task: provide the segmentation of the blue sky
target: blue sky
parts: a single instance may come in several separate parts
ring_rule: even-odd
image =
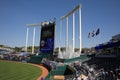
[[[82,46],[85,47],[92,47],[100,43],[103,43],[109,41],[111,38],[113,36],[120,33],[120,0],[0,0],[0,44],[4,45],[13,46],[11,47],[20,46],[25,46],[26,28],[26,24],[40,23],[41,22],[45,21],[49,21],[49,19],[54,19],[52,18],[56,17],[56,47],[58,47],[59,41],[59,33],[60,21],[60,17],[64,15],[70,11],[76,6],[81,3],[82,5]],[[96,31],[99,27],[100,29],[100,34],[97,36],[93,38],[88,39],[88,33],[94,31],[92,30]],[[76,11],[76,47],[79,47],[78,35],[78,18],[78,14]],[[40,34],[40,29],[38,26],[36,32],[35,45],[39,46]],[[32,27],[29,32],[29,41],[28,46],[30,46],[32,45],[32,41],[33,29]],[[61,45],[64,46],[65,46],[65,36],[63,36]],[[69,38],[69,45],[73,45],[71,44],[70,44],[72,39],[70,35]],[[72,29],[73,28],[69,28],[69,33],[71,33]],[[70,22],[69,21],[69,26],[73,25]],[[62,35],[64,35],[65,31],[64,29]],[[65,27],[65,25],[62,26]],[[71,20],[71,15],[70,18]],[[64,21],[63,24],[65,23]]]

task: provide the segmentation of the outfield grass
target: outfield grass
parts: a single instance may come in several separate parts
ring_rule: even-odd
[[[39,75],[40,77],[41,73],[41,69],[35,66],[28,64],[23,64],[16,62],[1,61],[0,62],[0,80],[36,80]]]

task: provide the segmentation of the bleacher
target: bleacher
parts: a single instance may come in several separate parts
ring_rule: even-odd
[[[46,78],[46,80],[49,80],[52,76],[57,75],[64,75],[67,65],[61,65],[63,66],[58,66],[57,65],[56,70],[51,70],[49,74]]]

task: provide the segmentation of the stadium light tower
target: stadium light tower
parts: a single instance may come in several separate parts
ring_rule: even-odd
[[[37,24],[28,24],[26,25],[27,27],[26,40],[26,53],[27,51],[28,40],[29,30],[30,27],[34,27],[34,29],[33,33],[33,37],[32,50],[32,55],[34,52],[34,48],[35,40],[35,36],[36,28],[35,27],[40,26],[41,26],[41,23]]]

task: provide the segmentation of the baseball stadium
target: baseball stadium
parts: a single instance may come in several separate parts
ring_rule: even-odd
[[[106,43],[99,44],[91,49],[91,54],[83,54],[85,53],[82,49],[82,40],[81,15],[81,11],[82,5],[80,4],[74,8],[69,12],[63,16],[60,17],[60,33],[59,48],[57,53],[56,55],[55,46],[55,38],[56,32],[55,34],[56,28],[56,18],[52,21],[48,21],[42,22],[39,24],[29,24],[27,25],[26,44],[25,52],[22,53],[24,54],[18,55],[9,55],[5,54],[2,56],[0,56],[0,80],[120,80],[120,34],[113,36],[111,40]],[[40,41],[38,55],[34,54],[34,45],[35,29],[37,26],[40,27],[41,32],[40,35]],[[75,13],[77,12],[79,23],[79,38],[78,45],[79,43],[79,48],[76,52],[75,47],[75,33],[76,35],[75,28]],[[30,27],[34,27],[33,37],[33,41],[32,54],[30,55],[26,54],[27,52],[28,44],[28,40],[29,28],[32,28]],[[63,20],[66,20],[66,34],[64,34],[66,37],[66,42],[65,40],[66,45],[65,50],[62,50],[61,41],[62,43],[62,28],[65,28],[62,24]],[[69,41],[68,34],[69,29],[68,26],[68,20],[71,15],[72,15],[72,31],[72,47],[69,46],[68,39]],[[94,35],[99,35],[100,31],[100,27],[98,29]]]

